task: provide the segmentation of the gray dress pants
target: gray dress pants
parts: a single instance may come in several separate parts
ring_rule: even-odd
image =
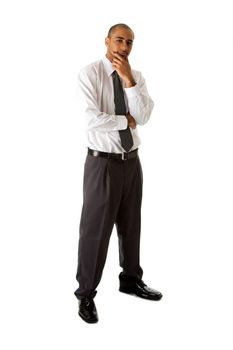
[[[124,275],[124,279],[130,278],[141,279],[143,272],[139,262],[140,246],[141,211],[142,189],[142,171],[139,156],[126,160],[97,157],[87,155],[84,171],[83,196],[83,205],[80,223],[80,231],[78,253],[78,267],[76,277],[80,287],[75,291],[76,298],[80,299],[84,297],[94,297],[96,294],[96,289],[101,279],[103,270],[105,264],[110,237],[115,223],[119,241],[119,255],[120,265],[123,269],[121,275]]]

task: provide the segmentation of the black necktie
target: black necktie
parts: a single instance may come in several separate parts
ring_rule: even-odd
[[[115,106],[115,111],[116,115],[126,115],[126,107],[124,98],[124,94],[121,82],[118,74],[115,70],[112,75],[113,75],[114,98]],[[133,140],[131,132],[128,126],[127,129],[121,130],[119,130],[120,137],[122,146],[125,150],[127,152],[132,148],[133,144]]]

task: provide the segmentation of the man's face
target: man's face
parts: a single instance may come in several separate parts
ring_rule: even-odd
[[[119,53],[122,57],[127,58],[129,55],[131,51],[133,43],[134,35],[132,31],[119,27],[114,30],[114,31],[111,36],[112,37],[107,37],[105,40],[105,44],[107,48],[107,53],[106,55],[111,62],[114,56],[114,53]]]

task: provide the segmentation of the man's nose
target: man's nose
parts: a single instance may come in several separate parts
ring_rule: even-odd
[[[128,47],[127,48],[127,43],[126,42],[122,42],[122,43],[121,47],[122,51],[127,51]]]

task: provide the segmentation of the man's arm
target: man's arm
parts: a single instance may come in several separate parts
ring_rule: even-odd
[[[123,58],[117,53],[113,53],[114,57],[113,62],[113,67],[114,67],[125,84],[125,90],[128,100],[130,114],[135,120],[137,124],[142,125],[146,123],[149,120],[154,104],[148,93],[146,86],[145,80],[142,76],[140,72],[136,72],[133,74],[129,63],[128,58]]]
[[[142,125],[144,125],[149,119],[151,115],[154,105],[154,103],[150,96],[149,96],[146,85],[145,80],[141,74],[140,72],[135,72],[135,77],[136,85],[130,88],[125,88],[125,91],[127,96],[130,114],[133,116],[137,124]]]
[[[123,130],[127,128],[128,122],[126,116],[122,115],[108,114],[99,110],[98,103],[97,104],[96,81],[97,77],[96,77],[94,72],[88,72],[84,69],[79,72],[78,80],[80,88],[84,95],[85,100],[87,105],[86,112],[87,122],[88,126],[88,130],[94,130],[104,132]]]

